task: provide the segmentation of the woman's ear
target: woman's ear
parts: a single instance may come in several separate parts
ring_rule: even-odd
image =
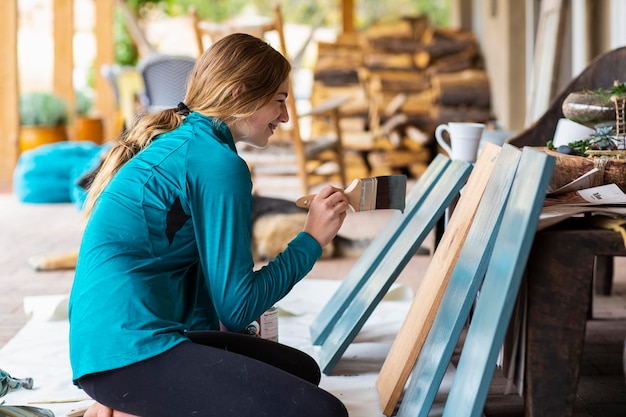
[[[237,98],[244,90],[244,86],[242,85],[238,85],[232,90],[231,94],[233,98]]]

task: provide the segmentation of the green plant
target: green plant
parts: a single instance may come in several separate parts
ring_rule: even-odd
[[[93,104],[93,100],[91,96],[87,92],[79,89],[76,93],[76,97],[75,110],[76,115],[81,116],[87,116],[92,110]]]
[[[602,97],[608,101],[610,100],[611,96],[622,96],[626,95],[626,82],[617,82],[609,88],[600,87],[594,90],[584,89],[582,90],[585,92],[596,95]]]
[[[45,126],[52,127],[66,124],[68,120],[68,106],[65,100],[51,93],[43,92],[31,92],[22,94],[19,99],[19,106],[20,124],[24,126]]]

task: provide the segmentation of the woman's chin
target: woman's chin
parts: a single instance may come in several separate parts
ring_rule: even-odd
[[[266,148],[268,146],[269,142],[269,140],[264,141],[266,142],[261,143],[258,141],[244,140],[239,141],[245,144],[255,148],[262,149]]]
[[[246,143],[253,147],[262,149],[268,146],[270,139],[271,135],[267,136],[269,137],[263,138],[259,138],[244,140]]]

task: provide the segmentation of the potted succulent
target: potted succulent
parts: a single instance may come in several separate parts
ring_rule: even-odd
[[[610,89],[601,88],[570,93],[563,103],[563,113],[569,120],[585,125],[594,129],[595,133],[582,140],[559,146],[558,152],[573,155],[583,156],[598,155],[609,155],[619,158],[623,158],[626,151],[626,144],[624,143],[626,132],[624,109],[624,104],[626,100],[626,83],[616,81]],[[552,145],[549,141],[548,147],[552,149]]]
[[[61,98],[51,93],[43,92],[29,92],[21,95],[19,99],[20,132],[19,137],[19,149],[20,153],[37,147],[41,145],[63,141],[68,139],[66,128],[68,120],[68,107],[66,102]]]
[[[595,167],[599,170],[593,178],[594,185],[600,185],[614,183],[619,186],[622,190],[626,190],[626,142],[626,83],[617,81],[610,89],[600,88],[593,90],[583,90],[578,95],[563,106],[563,113],[569,119],[593,128],[594,132],[587,137],[555,148],[551,140],[547,143],[548,147],[547,152],[555,157],[557,162],[553,172],[552,179],[557,188],[587,173]]]
[[[78,90],[76,93],[76,101],[75,112],[76,116],[75,123],[75,136],[76,140],[82,140],[91,141],[101,145],[104,137],[103,128],[103,123],[101,118],[92,114],[93,104],[93,100],[91,95],[87,92],[83,90]]]

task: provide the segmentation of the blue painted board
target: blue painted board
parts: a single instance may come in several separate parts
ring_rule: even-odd
[[[356,335],[415,252],[419,247],[435,224],[456,196],[465,183],[471,169],[468,163],[460,161],[452,161],[450,166],[438,180],[436,186],[432,189],[413,213],[402,226],[399,234],[391,241],[391,245],[384,253],[378,264],[367,278],[367,284],[363,286],[346,308],[344,313],[335,324],[320,347],[319,356],[320,367],[325,374],[330,373]]]
[[[439,179],[450,166],[450,160],[442,155],[438,155],[429,165],[406,197],[406,206],[404,212],[396,212],[369,245],[353,266],[340,285],[312,323],[310,327],[311,340],[314,345],[322,344],[335,324],[343,314],[347,307],[370,278],[373,270],[377,267],[386,252],[426,197],[437,184]]]
[[[391,416],[394,412],[422,348],[434,321],[447,287],[485,191],[498,160],[501,147],[487,142],[482,150],[454,208],[455,215],[451,216],[419,286],[416,290],[414,299],[383,364],[377,377],[376,386],[383,414]]]
[[[398,411],[397,417],[427,417],[453,353],[470,310],[484,276],[493,249],[496,236],[522,152],[513,146],[504,144],[499,155],[496,165],[488,183],[447,287],[437,314],[413,369],[410,381]],[[463,213],[453,213],[454,217]]]
[[[529,148],[525,148],[496,240],[495,246],[466,337],[451,389],[444,408],[443,417],[465,417],[482,415],[500,349],[509,323],[537,226],[545,195],[555,162],[554,158],[542,152]]]

